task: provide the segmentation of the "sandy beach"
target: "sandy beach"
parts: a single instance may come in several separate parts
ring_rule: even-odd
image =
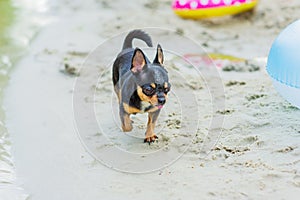
[[[209,199],[298,199],[300,194],[300,110],[285,101],[274,88],[266,70],[267,56],[273,41],[286,26],[299,18],[300,1],[294,0],[282,1],[261,0],[253,13],[200,20],[184,20],[174,14],[169,0],[114,1],[100,0],[74,1],[65,0],[45,2],[47,19],[35,38],[28,46],[28,53],[16,63],[9,75],[9,80],[4,92],[3,103],[5,114],[5,126],[9,135],[9,147],[7,151],[11,158],[15,186],[21,189],[21,195],[12,195],[5,186],[0,192],[7,199],[53,200],[78,199]],[[165,65],[169,72],[172,89],[169,99],[160,116],[156,129],[159,138],[158,142],[150,145],[142,143],[147,119],[146,115],[133,116],[134,130],[126,135],[121,131],[118,116],[118,107],[111,80],[111,65],[122,46],[123,39],[129,31],[134,29],[143,29],[152,36],[154,45],[160,43],[165,51]],[[152,59],[155,53],[153,48],[147,48],[143,42],[135,41],[135,45],[145,49],[146,54]]]

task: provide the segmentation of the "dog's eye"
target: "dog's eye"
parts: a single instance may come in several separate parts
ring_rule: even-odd
[[[167,94],[170,90],[170,88],[164,88],[164,93],[166,93]]]
[[[164,88],[164,93],[167,94],[170,90],[171,86],[172,85],[168,84],[168,87]]]
[[[143,93],[147,95],[147,96],[151,96],[154,95],[155,91],[154,87],[153,89],[150,85],[148,86],[149,85],[145,86],[142,87]]]

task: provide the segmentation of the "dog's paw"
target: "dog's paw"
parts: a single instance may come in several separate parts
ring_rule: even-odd
[[[148,143],[149,145],[154,142],[157,141],[158,137],[154,134],[152,136],[148,137],[147,136],[144,140],[144,143]]]

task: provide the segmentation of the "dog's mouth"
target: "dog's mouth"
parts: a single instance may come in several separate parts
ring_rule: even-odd
[[[164,105],[157,105],[155,106],[159,109],[162,109]]]

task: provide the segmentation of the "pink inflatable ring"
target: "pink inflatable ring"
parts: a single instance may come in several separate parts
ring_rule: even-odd
[[[227,15],[232,15],[251,10],[257,5],[258,0],[174,0],[172,6],[173,9],[176,14],[184,18],[188,18],[195,19],[213,17]]]

